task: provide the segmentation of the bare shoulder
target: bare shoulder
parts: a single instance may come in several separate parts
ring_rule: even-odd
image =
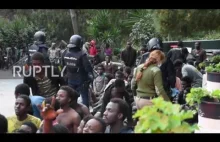
[[[80,120],[80,115],[73,109],[72,109],[68,112],[70,113],[72,118],[74,119],[78,119],[79,118]]]
[[[84,113],[88,114],[89,112],[89,108],[85,105],[81,103],[78,103],[79,107],[81,108]]]

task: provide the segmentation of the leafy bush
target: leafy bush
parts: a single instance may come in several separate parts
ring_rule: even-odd
[[[200,104],[203,98],[206,97],[212,98],[216,100],[215,101],[219,102],[220,98],[220,90],[215,90],[211,92],[210,93],[207,89],[201,88],[193,88],[189,91],[191,92],[187,94],[186,101],[190,106],[192,106],[196,104]],[[198,110],[198,107],[197,108]]]
[[[88,22],[89,24],[87,30],[88,35],[90,38],[91,39],[96,39],[97,41],[98,42],[103,43],[107,43],[111,44],[111,47],[120,47],[120,34],[121,32],[117,25],[119,23],[114,23],[112,22],[113,18],[114,15],[108,10],[99,10],[94,17],[91,18]]]
[[[208,73],[213,72],[220,73],[220,63],[216,64],[212,64],[206,67],[206,70]]]
[[[157,34],[153,25],[153,22],[152,15],[148,14],[146,15],[133,25],[132,32],[130,34],[131,39],[134,43],[139,45],[140,47],[140,44],[143,44],[151,39],[151,38],[156,37],[159,35]]]
[[[210,60],[211,62],[218,63],[220,62],[220,55],[215,55],[217,56],[213,56]]]
[[[134,118],[138,118],[139,120],[135,128],[135,132],[138,133],[190,133],[197,129],[198,129],[197,125],[192,125],[192,126],[183,120],[185,120],[191,118],[193,118],[194,112],[190,110],[184,111],[186,110],[181,110],[181,109],[180,105],[176,104],[172,104],[171,102],[167,102],[163,100],[164,99],[160,97],[152,100],[153,104],[152,106],[147,106],[137,111],[137,112],[134,116]]]
[[[1,22],[0,35],[0,36],[2,40],[3,47],[12,47],[17,46],[18,48],[22,48],[26,46],[32,41],[33,41],[33,35],[36,30],[33,24],[29,22],[28,21],[26,17],[20,16],[15,16],[15,17],[12,21],[8,21],[8,20],[2,18],[0,24]]]

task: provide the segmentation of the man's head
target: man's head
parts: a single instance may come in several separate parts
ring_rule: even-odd
[[[18,85],[15,87],[15,98],[16,98],[20,95],[25,95],[29,96],[30,94],[30,90],[28,85],[23,83]]]
[[[79,95],[75,90],[68,86],[62,86],[57,93],[57,97],[56,98],[60,104],[61,107],[68,105],[72,105],[73,103],[77,103],[77,98],[78,100]]]
[[[69,133],[69,131],[64,125],[60,124],[56,124],[52,126],[51,132],[54,133]]]
[[[177,47],[178,46],[180,48],[184,47],[183,46],[183,42],[182,41],[178,41]]]
[[[123,72],[119,71],[118,70],[115,74],[115,79],[120,79],[124,80],[124,76]]]
[[[146,44],[144,44],[140,51],[141,56],[142,55],[147,52],[147,48]]]
[[[91,119],[86,123],[84,128],[83,129],[83,133],[104,133],[106,128],[106,125],[104,120],[100,118],[95,118],[95,117]]]
[[[36,133],[37,132],[37,128],[36,125],[29,121],[28,122],[24,122],[20,128],[19,130],[22,130],[26,132],[27,133]]]
[[[116,98],[112,98],[114,99],[110,99],[112,100],[107,104],[106,109],[103,115],[103,118],[107,125],[112,125],[118,122],[118,121],[123,122],[128,115],[129,107],[127,103],[122,99]]]
[[[38,52],[37,52],[33,54],[32,59],[32,66],[35,67],[36,67],[36,71],[39,72],[40,68],[39,70],[40,67],[42,71],[42,67],[44,64],[44,55],[42,53]]]
[[[125,67],[123,71],[123,73],[126,78],[130,75],[132,70],[131,69],[130,67]]]
[[[127,47],[129,50],[132,46],[131,47],[132,44],[129,40],[127,43]]]
[[[161,50],[162,52],[163,48],[163,44],[161,39],[157,38],[153,38],[149,40],[147,44],[148,50],[150,52],[154,51],[155,50]]]
[[[91,115],[89,115],[85,117],[81,120],[79,127],[78,125],[77,133],[83,133],[83,129],[85,125],[89,120],[93,118],[93,116]]]
[[[184,90],[189,87],[191,87],[192,81],[188,76],[186,76],[182,78],[181,81],[182,86],[183,90]]]
[[[114,86],[111,90],[111,98],[123,98],[123,94],[124,94],[126,90],[124,81],[120,79],[116,79],[115,84],[114,82]]]
[[[103,74],[105,71],[105,69],[103,65],[101,63],[99,66],[98,64],[97,71],[99,75],[103,75]]]
[[[14,105],[15,112],[17,116],[23,116],[27,114],[31,107],[31,102],[30,98],[26,95],[19,95],[16,100],[15,103],[15,107]]]
[[[106,55],[105,60],[108,64],[111,60],[111,56],[110,55]]]
[[[200,48],[201,43],[199,42],[195,42],[195,49],[199,50]]]
[[[178,60],[174,61],[174,67],[176,71],[181,70],[183,65],[183,62],[181,60],[177,59]]]
[[[0,133],[7,133],[8,131],[8,122],[6,118],[6,117],[1,114],[0,115]]]

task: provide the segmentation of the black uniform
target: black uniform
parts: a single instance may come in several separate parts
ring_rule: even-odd
[[[89,83],[93,78],[93,70],[91,65],[87,57],[87,54],[81,50],[82,44],[82,40],[81,36],[77,35],[73,35],[70,39],[70,42],[67,47],[69,48],[65,51],[64,52],[62,56],[62,63],[63,67],[66,67],[66,80],[68,83],[68,85],[72,87],[72,88],[80,93],[82,97],[83,104],[89,107],[89,102],[88,89]]]
[[[48,48],[45,43],[46,37],[44,32],[40,31],[39,31],[35,33],[34,37],[35,43],[29,47],[28,52],[28,63],[30,66],[31,62],[31,56],[36,52],[41,52],[44,56],[45,60],[45,64],[50,64],[49,55],[48,57],[47,51],[48,53]]]

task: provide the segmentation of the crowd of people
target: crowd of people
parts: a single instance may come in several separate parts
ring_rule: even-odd
[[[100,56],[100,52],[96,47],[96,41],[86,42],[83,46],[82,38],[78,35],[72,35],[66,49],[61,52],[52,46],[49,50],[46,47],[47,56],[41,48],[36,48],[39,50],[30,56],[30,65],[41,67],[48,64],[47,59],[52,53],[55,59],[56,55],[61,57],[60,64],[62,68],[66,67],[64,76],[63,77],[59,68],[54,68],[52,75],[50,69],[46,73],[43,68],[39,71],[34,72],[30,69],[31,75],[23,78],[23,83],[16,86],[15,91],[15,96],[16,100],[14,103],[15,115],[7,118],[0,114],[0,133],[134,133],[134,128],[138,121],[132,118],[132,115],[145,106],[153,105],[151,99],[158,97],[162,97],[166,101],[171,101],[182,105],[186,104],[185,99],[186,95],[192,87],[202,87],[202,74],[197,68],[198,64],[206,60],[206,52],[201,47],[199,42],[195,42],[195,48],[190,54],[183,44],[180,40],[177,47],[170,50],[166,55],[163,51],[162,41],[154,37],[138,51],[132,47],[132,42],[128,41],[126,48],[121,51],[120,56],[120,61],[116,62],[112,61],[113,53],[113,48],[106,44],[103,52],[105,57],[103,62]],[[44,44],[45,40],[42,40],[45,35],[41,33],[36,36],[41,38],[36,39],[35,46],[44,47],[39,45]],[[52,50],[58,51],[60,55],[53,53]],[[197,119],[193,118],[192,123],[197,123]]]

